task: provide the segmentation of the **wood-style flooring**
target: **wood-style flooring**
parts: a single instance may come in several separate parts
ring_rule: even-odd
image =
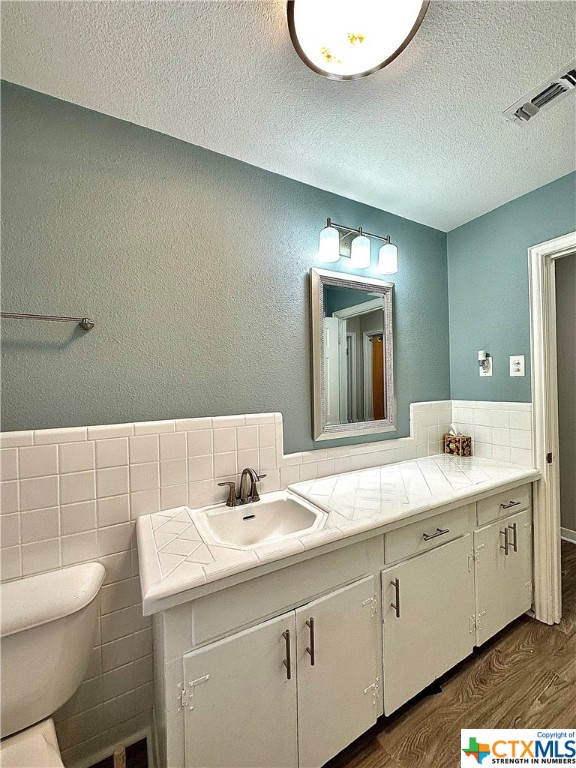
[[[388,718],[382,717],[374,727],[327,764],[324,768],[456,768],[461,765],[460,750],[460,728],[576,728],[576,545],[562,542],[563,616],[560,625],[548,626],[527,617],[521,617],[441,679],[442,693],[419,697]]]

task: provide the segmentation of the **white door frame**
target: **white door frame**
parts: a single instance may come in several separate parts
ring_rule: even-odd
[[[351,414],[352,422],[358,422],[357,411],[357,344],[357,334],[354,332],[346,332],[346,346],[348,349],[347,342],[350,338],[350,363],[349,363],[351,372],[350,381],[350,393],[347,392],[347,401],[349,393],[352,404],[352,412]]]
[[[562,612],[561,595],[559,472],[559,461],[556,324],[555,261],[576,251],[576,231],[528,248],[530,297],[532,396],[533,404],[533,452],[534,462],[542,477],[535,485],[534,512],[534,601],[536,618],[548,624],[560,622]],[[547,462],[548,453],[552,453],[552,463]]]

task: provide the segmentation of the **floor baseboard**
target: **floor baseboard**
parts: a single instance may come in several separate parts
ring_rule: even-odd
[[[565,541],[570,541],[568,542],[576,543],[576,532],[566,528],[562,527],[561,530],[561,539]]]

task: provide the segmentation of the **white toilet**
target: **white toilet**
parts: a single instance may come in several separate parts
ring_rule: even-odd
[[[1,692],[1,722],[0,767],[5,768],[55,768],[63,766],[51,715],[75,693],[84,677],[95,640],[98,612],[97,597],[105,575],[105,568],[100,563],[87,563],[6,583],[0,584]]]

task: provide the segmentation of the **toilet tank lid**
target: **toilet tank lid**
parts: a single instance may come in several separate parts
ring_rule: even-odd
[[[87,563],[57,570],[0,584],[0,637],[11,635],[69,615],[80,610],[87,605],[97,596],[105,576],[105,568],[99,563]]]

